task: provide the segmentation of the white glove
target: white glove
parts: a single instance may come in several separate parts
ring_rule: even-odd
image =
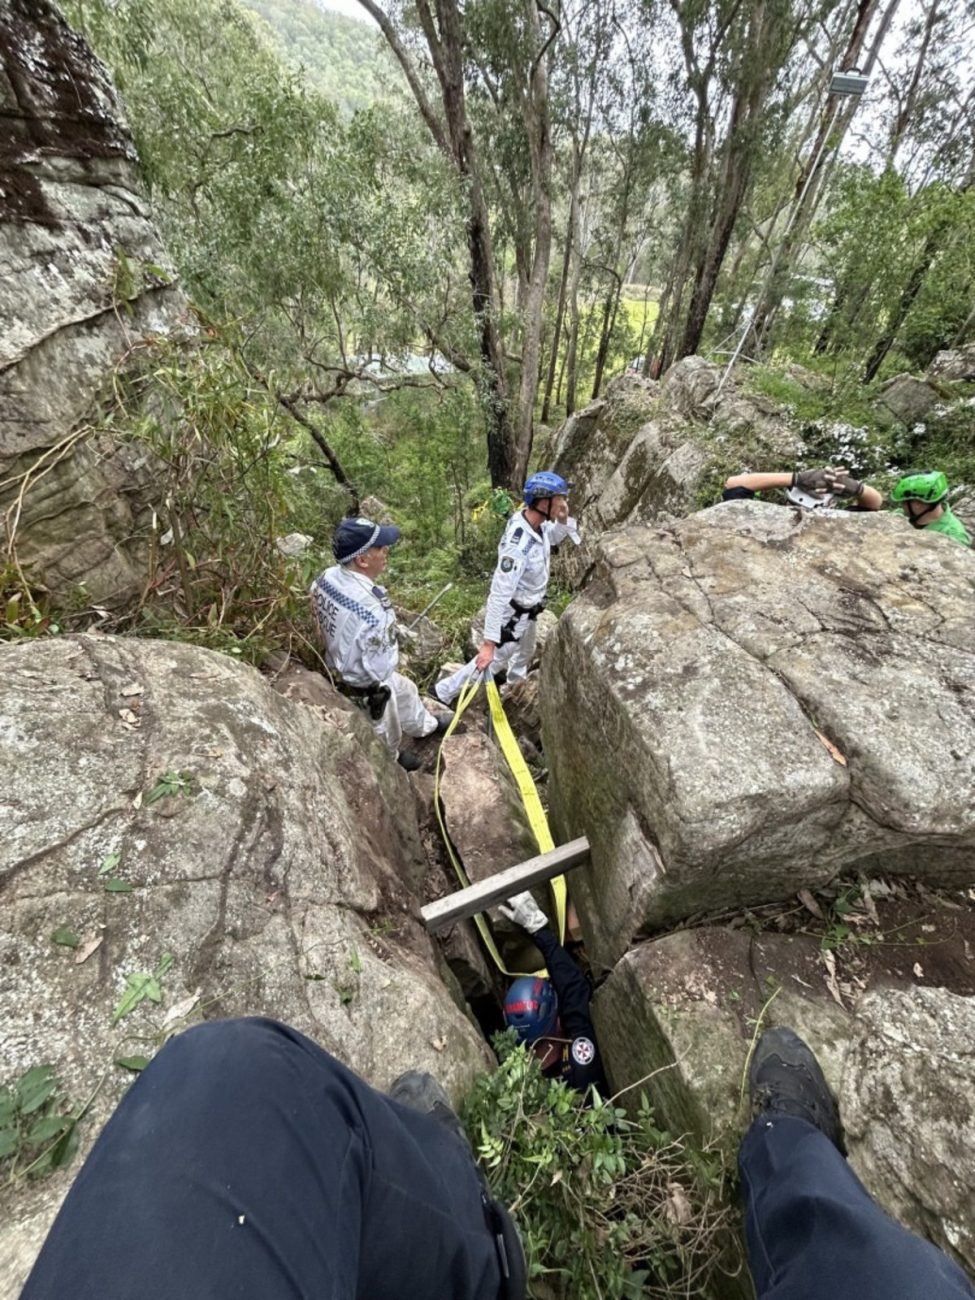
[[[532,934],[549,924],[548,919],[535,902],[530,892],[522,892],[508,899],[506,905],[502,904],[499,909],[505,917]]]

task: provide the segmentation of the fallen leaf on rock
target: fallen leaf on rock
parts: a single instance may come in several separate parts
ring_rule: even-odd
[[[861,876],[860,904],[866,913],[871,923],[879,927],[880,922],[879,917],[870,887],[867,881]]]
[[[140,790],[135,796],[132,801],[132,806],[137,809],[141,807],[143,800],[143,792]]]
[[[923,978],[924,973],[922,965],[918,962],[916,962],[913,967],[913,971],[914,975],[918,978]]]
[[[121,720],[131,728],[137,728],[140,724],[140,718],[130,709],[124,708],[119,710],[118,715]]]
[[[103,859],[98,872],[100,876],[112,873],[117,868],[121,861],[121,853],[116,851],[110,853]]]
[[[191,994],[176,1003],[167,1011],[163,1021],[163,1030],[188,1015],[196,1006],[200,997],[200,990],[198,989]]]
[[[120,689],[119,693],[121,697],[130,697],[142,695],[144,693],[144,689],[142,685],[136,682],[132,682]]]
[[[806,909],[816,918],[820,920],[825,920],[824,914],[820,906],[814,897],[808,889],[804,888],[798,891],[798,897]]]
[[[87,940],[80,946],[75,954],[74,960],[75,964],[81,964],[87,960],[101,945],[103,941],[103,936],[97,936]]]
[[[67,927],[61,926],[53,931],[50,937],[53,943],[62,946],[72,948],[77,948],[80,942],[76,935]]]
[[[836,962],[834,954],[828,950],[822,950],[821,955],[827,971],[826,984],[831,995],[840,1007],[846,1010],[847,1008],[839,988],[836,973]]]
[[[839,764],[843,766],[848,766],[848,761],[846,757],[825,734],[814,727],[814,732],[834,760]]]
[[[446,1046],[447,1042],[446,1036],[430,1040],[432,1045],[438,1052],[443,1051]]]
[[[115,1064],[124,1069],[134,1072],[139,1072],[147,1066],[149,1062],[149,1058],[142,1054],[125,1057],[116,1058]]]

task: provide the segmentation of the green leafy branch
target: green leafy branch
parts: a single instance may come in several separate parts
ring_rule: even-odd
[[[120,1000],[114,1009],[111,1022],[113,1026],[133,1011],[144,1001],[149,1000],[156,1004],[161,1003],[162,993],[161,980],[173,963],[173,956],[169,953],[164,953],[152,974],[145,972],[132,972],[126,978],[126,988]]]

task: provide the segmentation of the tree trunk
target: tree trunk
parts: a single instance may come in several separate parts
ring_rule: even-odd
[[[578,184],[571,191],[569,215],[566,234],[566,241],[561,274],[556,316],[540,420],[545,424],[549,418],[551,400],[557,367],[562,328],[565,314],[567,283],[572,252],[573,234],[578,198]]]
[[[608,353],[610,340],[617,316],[623,285],[622,277],[614,272],[614,286],[609,292],[604,303],[602,325],[597,353],[593,387],[590,400],[594,400],[599,394]]]
[[[678,358],[697,352],[721,268],[739,212],[747,192],[756,145],[756,129],[773,71],[764,55],[762,65],[747,75],[736,94],[726,141],[724,162],[719,182],[714,214],[706,247],[698,266],[690,304],[677,354]],[[758,60],[764,41],[772,37],[766,30],[764,5],[755,10],[750,23],[748,37],[752,53],[749,62]]]
[[[771,328],[790,279],[800,259],[807,234],[825,191],[825,177],[829,161],[834,157],[849,127],[858,104],[856,98],[844,109],[834,97],[828,95],[818,132],[805,161],[796,178],[791,210],[784,237],[774,258],[774,269],[756,307],[752,326],[759,353],[766,349]],[[868,29],[876,11],[878,0],[859,0],[855,22],[839,66],[849,69],[856,67],[865,42]],[[873,39],[863,71],[869,75],[877,59],[879,51],[901,0],[890,0]],[[835,136],[831,147],[827,147],[831,135]]]
[[[514,462],[515,484],[520,484],[526,473],[533,440],[534,412],[540,376],[544,304],[552,242],[551,199],[553,148],[549,110],[547,52],[551,40],[543,42],[538,8],[534,0],[525,0],[527,21],[538,43],[538,52],[530,71],[528,88],[522,111],[529,142],[532,180],[532,205],[535,221],[534,253],[524,301],[522,359],[521,375],[514,424],[515,458]]]
[[[440,85],[443,120],[434,112],[420,78],[388,15],[372,0],[358,0],[378,24],[405,73],[422,116],[435,142],[450,160],[468,193],[467,239],[473,307],[484,379],[482,392],[487,431],[488,468],[493,486],[513,487],[517,485],[519,456],[517,431],[511,427],[503,353],[497,327],[497,297],[489,215],[466,106],[464,79],[464,38],[457,0],[436,0],[436,24],[428,0],[417,0],[417,12]]]

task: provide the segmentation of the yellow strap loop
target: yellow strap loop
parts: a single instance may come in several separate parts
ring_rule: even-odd
[[[515,780],[540,854],[549,851],[555,847],[535,784],[506,717],[497,687],[493,680],[486,682],[486,691],[493,726],[502,752]],[[443,737],[438,751],[435,771],[434,804],[437,820],[449,858],[461,887],[467,887],[471,883],[454,849],[444,822],[440,798],[440,787],[443,747],[480,688],[480,678],[474,678],[464,686],[457,701],[454,718]],[[486,949],[500,971],[511,978],[524,974],[547,975],[545,968],[535,972],[511,972],[504,964],[484,915],[478,913],[473,919]],[[557,930],[560,942],[565,942],[566,886],[564,875],[560,875],[549,882],[556,908]]]

